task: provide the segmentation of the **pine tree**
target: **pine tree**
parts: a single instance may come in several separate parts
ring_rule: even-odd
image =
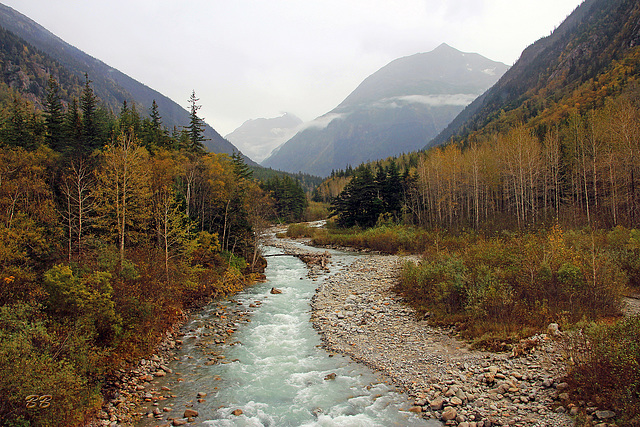
[[[197,113],[201,106],[196,103],[200,100],[196,96],[193,90],[189,100],[190,108],[190,119],[189,126],[185,128],[188,135],[188,146],[184,147],[189,151],[194,152],[205,152],[204,142],[208,139],[204,137],[205,123],[203,119],[199,117]]]
[[[59,93],[59,86],[56,80],[51,75],[48,81],[48,88],[45,107],[44,115],[46,130],[45,139],[48,146],[57,151],[61,151],[63,149],[64,141],[64,116],[63,107]]]
[[[242,157],[239,152],[235,152],[231,155],[232,167],[233,165],[233,170],[238,180],[249,180],[253,177],[253,173],[246,163]]]
[[[145,130],[143,138],[145,146],[148,150],[153,150],[157,148],[172,149],[172,142],[168,135],[167,130],[162,125],[162,119],[160,115],[158,106],[155,100],[153,100],[149,115],[149,119],[145,119]]]
[[[345,227],[351,227],[355,226],[364,227],[371,227],[375,225],[384,208],[383,203],[379,196],[379,192],[373,175],[370,169],[365,166],[357,168],[353,177],[334,201],[332,204],[332,212],[331,216],[338,216],[338,225]]]
[[[65,135],[66,143],[62,151],[67,151],[69,154],[82,155],[84,151],[83,149],[82,142],[83,127],[82,118],[80,114],[78,100],[74,97],[66,112],[63,126]]]
[[[97,98],[92,89],[88,75],[85,72],[85,84],[80,101],[80,108],[82,112],[82,118],[83,130],[82,134],[83,140],[83,144],[82,151],[86,154],[90,153],[95,149],[100,147],[98,122],[97,115]]]
[[[388,168],[387,169],[387,175],[384,187],[383,187],[382,192],[386,210],[397,218],[402,206],[402,202],[403,186],[402,188],[403,181],[396,163],[394,159],[392,159]]]

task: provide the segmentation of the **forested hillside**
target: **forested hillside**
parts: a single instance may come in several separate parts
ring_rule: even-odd
[[[181,317],[184,309],[200,301],[232,293],[252,282],[263,264],[258,253],[258,233],[275,214],[273,198],[252,179],[251,171],[239,155],[207,153],[204,147],[204,125],[198,115],[197,97],[192,93],[190,118],[182,131],[168,132],[155,102],[146,117],[124,103],[117,117],[103,109],[90,80],[86,77],[78,100],[65,105],[61,85],[50,75],[42,112],[5,84],[5,105],[0,116],[0,339],[0,415],[1,425],[77,425],[101,403],[100,385],[107,373],[149,353],[167,328]],[[48,410],[30,411],[25,396],[48,396]],[[15,49],[21,68],[32,64]],[[295,180],[289,187],[297,189],[307,201]],[[293,217],[285,208],[281,215]]]
[[[162,114],[165,126],[171,131],[174,127],[179,130],[189,121],[189,112],[174,101],[102,62],[73,47],[27,17],[0,3],[0,25],[3,29],[1,33],[0,45],[3,49],[2,81],[26,96],[39,109],[44,103],[43,97],[46,93],[46,82],[49,75],[53,75],[61,88],[61,97],[64,103],[71,102],[73,97],[77,97],[82,89],[85,73],[92,81],[94,90],[105,110],[117,114],[124,102],[144,115],[150,110],[154,100]],[[239,151],[207,123],[203,123],[204,129],[204,144],[208,151],[231,154]],[[190,94],[185,94],[184,99],[178,102],[186,102]],[[245,157],[245,161],[253,163]]]
[[[476,132],[487,133],[505,130],[517,122],[528,122],[535,119],[544,112],[560,110],[554,120],[565,118],[571,108],[578,108],[581,113],[601,105],[605,98],[619,93],[625,85],[624,75],[615,76],[611,79],[604,78],[611,70],[613,63],[621,63],[628,57],[633,55],[630,51],[640,44],[640,33],[638,23],[640,15],[640,5],[634,0],[586,0],[550,35],[539,40],[523,51],[520,58],[493,87],[472,103],[440,134],[428,146],[439,145],[453,139],[458,141]],[[584,91],[584,97],[575,98],[575,91]],[[636,74],[637,70],[630,70],[631,74]]]
[[[575,408],[577,425],[591,425],[586,402],[615,410],[618,425],[637,425],[640,415],[637,361],[640,355],[636,346],[638,317],[623,318],[624,296],[640,290],[640,100],[640,7],[637,2],[587,0],[550,36],[529,47],[515,66],[488,92],[461,115],[454,133],[437,142],[449,143],[395,160],[388,160],[382,168],[374,163],[334,174],[316,191],[316,198],[331,198],[336,225],[351,228],[309,233],[317,244],[349,245],[387,252],[416,252],[425,254],[420,264],[406,264],[397,292],[432,323],[449,325],[475,344],[493,350],[515,348],[519,340],[541,331],[551,322],[559,324],[580,346],[567,366],[568,391],[562,404]]]

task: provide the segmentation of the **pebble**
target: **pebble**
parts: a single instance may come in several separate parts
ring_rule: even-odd
[[[454,329],[430,327],[424,319],[418,319],[414,311],[391,289],[397,283],[401,266],[406,261],[418,258],[383,255],[370,255],[358,258],[351,265],[323,279],[312,300],[312,319],[314,327],[320,332],[324,346],[328,351],[347,355],[388,377],[395,385],[406,391],[415,404],[410,410],[428,418],[436,419],[447,425],[470,426],[500,425],[569,427],[574,423],[566,412],[557,412],[558,396],[566,387],[560,380],[565,374],[563,363],[559,363],[561,333],[552,325],[553,336],[543,333],[530,338],[526,345],[527,350],[514,357],[506,353],[496,353],[474,350],[456,338]]]

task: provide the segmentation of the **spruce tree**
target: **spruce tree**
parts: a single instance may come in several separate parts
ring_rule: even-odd
[[[159,108],[155,100],[153,100],[148,119],[145,119],[146,127],[144,135],[144,142],[147,149],[153,151],[153,149],[159,147],[167,149],[173,149],[172,138],[169,137],[168,132],[162,125],[163,125],[162,119],[159,112]]]
[[[196,96],[193,90],[189,100],[190,108],[190,117],[189,126],[185,128],[188,135],[188,145],[186,149],[191,152],[199,152],[201,153],[205,151],[204,142],[208,139],[204,137],[205,123],[203,119],[199,117],[197,113],[201,106],[196,103],[200,100]]]
[[[48,87],[46,101],[44,111],[44,117],[46,129],[45,140],[48,146],[54,150],[58,151],[62,151],[64,144],[64,116],[63,107],[59,93],[59,86],[56,80],[51,75],[48,81]]]
[[[82,118],[80,114],[78,100],[74,97],[66,112],[64,122],[64,130],[66,142],[65,146],[62,150],[68,152],[67,154],[83,155],[84,149],[82,142],[83,138],[83,127]]]
[[[97,98],[92,89],[88,75],[85,72],[85,84],[80,101],[80,106],[82,114],[83,133],[82,131],[83,142],[82,151],[86,154],[90,153],[95,149],[100,147],[98,122],[97,115]]]

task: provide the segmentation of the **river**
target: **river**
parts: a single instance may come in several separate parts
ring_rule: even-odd
[[[185,408],[197,410],[199,415],[188,425],[215,426],[439,426],[439,422],[427,421],[408,411],[410,405],[406,395],[398,392],[368,368],[344,356],[330,354],[322,348],[320,336],[310,322],[310,301],[322,277],[316,281],[307,278],[307,267],[294,256],[268,257],[267,281],[248,288],[225,304],[243,307],[250,311],[249,321],[237,322],[235,335],[222,348],[223,363],[206,364],[208,358],[203,339],[206,335],[206,323],[218,306],[213,304],[193,316],[185,327],[184,344],[169,367],[174,375],[159,380],[158,386],[170,387],[173,397],[158,404],[170,411],[160,420],[146,417],[137,424],[141,427],[161,425],[169,418],[182,418]],[[348,264],[358,255],[333,252],[332,270]],[[265,254],[282,253],[278,248],[265,247]],[[282,290],[281,294],[270,294],[271,287]]]

